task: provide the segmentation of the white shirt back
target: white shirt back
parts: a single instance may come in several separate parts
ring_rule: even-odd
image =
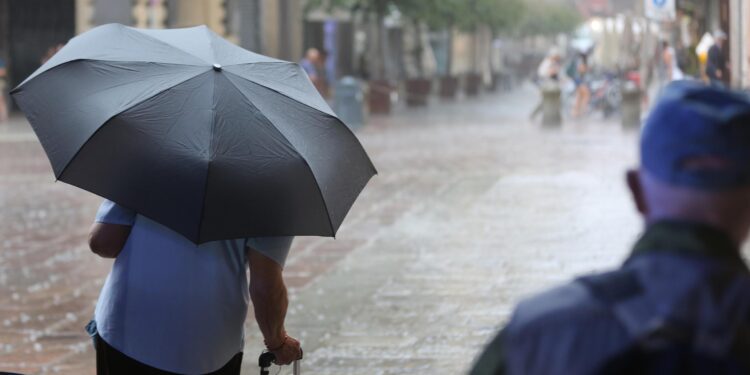
[[[201,374],[217,370],[244,348],[244,326],[249,300],[247,273],[246,247],[250,246],[283,266],[293,237],[275,237],[218,241],[197,245],[175,232],[147,218],[105,200],[97,214],[97,222],[126,225],[132,225],[131,233],[123,249],[116,259],[98,300],[95,317],[99,334],[104,341],[127,356],[140,362],[166,371],[189,374]]]

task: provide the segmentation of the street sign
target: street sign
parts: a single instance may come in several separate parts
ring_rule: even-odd
[[[658,21],[674,21],[676,17],[676,13],[675,0],[645,0],[645,13],[648,18]]]

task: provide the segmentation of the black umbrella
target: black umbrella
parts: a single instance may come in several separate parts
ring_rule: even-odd
[[[11,92],[27,116],[50,161],[57,179],[107,198],[175,230],[196,243],[253,236],[302,235],[333,236],[359,193],[376,171],[354,134],[338,119],[298,65],[249,52],[219,37],[204,26],[170,30],[143,30],[112,24],[98,27],[71,40],[64,48]]]

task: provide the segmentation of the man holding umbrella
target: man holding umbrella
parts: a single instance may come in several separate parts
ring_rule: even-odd
[[[300,343],[285,333],[284,322],[287,306],[286,288],[282,278],[282,268],[292,241],[292,237],[274,237],[210,242],[196,245],[170,229],[107,200],[100,207],[90,233],[89,245],[94,253],[106,258],[115,258],[115,262],[97,303],[95,323],[88,328],[95,338],[98,374],[158,374],[164,371],[193,374],[239,374],[243,347],[243,325],[247,310],[248,294],[252,300],[257,322],[264,336],[267,349],[275,354],[277,364],[287,364],[301,357]],[[250,266],[250,284],[248,293],[245,264]]]
[[[276,362],[284,365],[302,357],[299,342],[285,333],[284,322],[288,300],[281,272],[293,236],[334,236],[360,192],[376,171],[355,135],[340,121],[298,65],[246,51],[215,34],[205,26],[168,30],[146,30],[113,24],[97,27],[70,40],[60,51],[11,92],[26,115],[50,160],[55,178],[104,197],[88,242],[95,253],[116,260],[97,303],[95,321],[88,327],[96,342],[99,374],[135,374],[188,373],[239,374],[242,357],[244,320],[250,298],[268,350],[276,356]]]

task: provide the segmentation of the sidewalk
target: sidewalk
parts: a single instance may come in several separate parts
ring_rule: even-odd
[[[463,374],[478,351],[508,317],[512,305],[525,295],[584,272],[617,264],[625,255],[639,228],[623,182],[624,167],[636,164],[636,134],[624,132],[615,124],[592,121],[565,124],[561,129],[546,129],[528,123],[527,117],[537,98],[531,86],[514,92],[445,103],[435,98],[427,109],[398,108],[391,117],[374,117],[357,133],[379,171],[350,212],[336,238],[297,238],[285,270],[291,300],[287,327],[290,334],[300,337],[305,351],[303,374]],[[27,124],[17,120],[10,126],[0,125],[0,273],[0,370],[28,373],[94,374],[94,354],[82,328],[89,317],[111,262],[96,258],[85,247],[85,235],[100,199],[62,183],[54,183],[50,168]],[[247,320],[244,374],[256,374],[262,340],[251,316]]]
[[[617,125],[592,122],[566,124],[562,129],[546,130],[525,121],[536,100],[529,87],[520,91],[456,103],[433,102],[428,109],[399,112],[389,117],[374,118],[359,135],[380,172],[352,210],[336,241],[324,240],[301,248],[286,271],[293,276],[304,273],[304,268],[317,260],[330,269],[292,291],[288,332],[300,335],[307,354],[302,368],[316,374],[464,374],[478,351],[508,317],[512,305],[523,296],[583,272],[615,265],[624,257],[639,227],[624,186],[624,168],[635,163],[636,135],[622,132]],[[252,323],[248,327],[245,374],[255,374],[255,354],[261,350],[259,337]]]

